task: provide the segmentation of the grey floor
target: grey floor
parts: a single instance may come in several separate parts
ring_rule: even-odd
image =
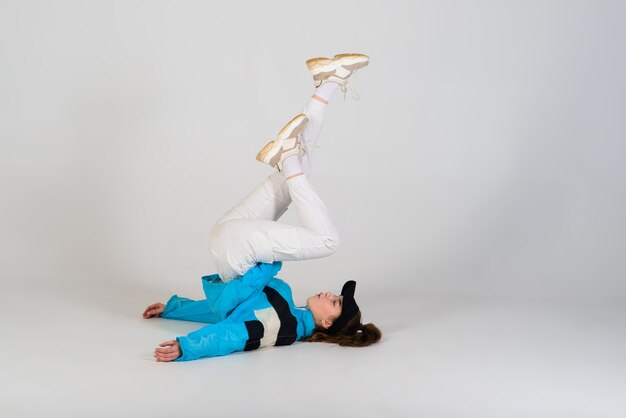
[[[6,417],[202,416],[239,417],[243,416],[316,417],[320,416],[399,417],[623,417],[626,410],[626,347],[625,310],[606,306],[556,306],[548,303],[498,302],[413,295],[400,292],[362,292],[360,303],[369,307],[366,319],[374,318],[385,334],[381,344],[359,349],[309,343],[181,363],[156,363],[151,356],[156,344],[196,329],[200,324],[160,319],[142,320],[141,313],[147,304],[166,298],[170,293],[166,288],[133,286],[121,282],[101,283],[67,279],[47,282],[3,282],[2,287],[2,325],[4,341],[1,345],[0,403]]]

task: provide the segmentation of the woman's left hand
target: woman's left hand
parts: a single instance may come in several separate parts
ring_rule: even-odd
[[[155,349],[154,356],[156,359],[156,361],[167,362],[172,361],[178,358],[181,354],[180,345],[177,340],[171,340],[162,343]]]

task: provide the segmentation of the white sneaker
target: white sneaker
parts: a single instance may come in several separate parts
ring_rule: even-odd
[[[308,122],[308,119],[305,114],[299,114],[287,123],[278,133],[277,138],[267,143],[259,152],[256,157],[259,162],[270,165],[272,167],[282,171],[282,162],[288,157],[294,155],[301,155],[303,151],[299,141],[300,134]]]
[[[320,57],[307,60],[306,64],[313,77],[315,87],[318,87],[324,83],[330,81],[338,83],[342,86],[342,91],[346,92],[347,84],[347,80],[355,71],[368,65],[369,63],[369,57],[363,54],[349,53],[347,54],[340,54],[336,55],[332,58]]]

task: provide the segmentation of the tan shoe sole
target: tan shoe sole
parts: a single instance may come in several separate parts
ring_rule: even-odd
[[[305,127],[308,120],[305,114],[300,114],[291,119],[279,132],[276,139],[269,142],[257,154],[256,159],[260,162],[271,165],[273,167],[277,164],[276,156],[280,155],[283,142],[291,138],[297,139],[297,138]]]
[[[275,141],[271,140],[273,141],[268,142],[258,153],[255,159],[262,163],[265,163],[267,157],[272,149],[274,145]],[[267,160],[269,163],[269,158]]]
[[[363,54],[348,53],[344,54],[337,54],[331,59],[324,57],[311,58],[305,62],[313,77],[315,86],[318,87],[325,80],[332,76],[336,76],[340,79],[346,79],[356,70],[364,67],[369,64],[369,56]]]
[[[369,56],[362,54],[356,54],[351,53],[351,54],[336,54],[333,60],[337,59],[342,62],[342,66],[347,69],[353,71],[357,69],[365,67],[369,64]]]
[[[308,119],[305,114],[298,114],[293,118],[279,131],[278,135],[278,139],[282,139],[292,137],[297,137],[304,128]]]
[[[328,65],[331,61],[331,59],[324,57],[319,57],[315,58],[312,58],[306,61],[306,64],[310,71],[318,67]]]
[[[297,142],[297,138],[287,138],[283,140],[273,140],[267,143],[257,155],[256,159],[260,162],[269,165],[282,171],[281,162],[283,160],[289,156],[300,154],[301,150]],[[282,149],[285,143],[291,148],[287,150]]]
[[[369,56],[364,54],[348,53],[345,54],[337,54],[331,59],[324,57],[320,57],[312,58],[306,61],[307,67],[312,70],[316,67],[325,66],[329,64],[334,61],[343,61],[340,65],[356,66],[356,68],[361,68],[369,64]]]

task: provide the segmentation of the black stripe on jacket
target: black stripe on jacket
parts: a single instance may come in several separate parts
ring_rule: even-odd
[[[297,321],[290,311],[288,302],[274,289],[266,285],[263,290],[266,295],[268,300],[276,311],[280,320],[281,324],[275,345],[278,346],[285,345],[289,345],[296,341],[297,335]]]
[[[289,345],[296,341],[297,337],[297,321],[290,311],[288,302],[273,288],[266,286],[263,290],[269,302],[276,313],[280,322],[280,325],[274,346]],[[244,321],[249,337],[245,344],[244,351],[259,349],[261,340],[265,335],[265,330],[262,322],[258,320]]]
[[[253,320],[251,321],[245,321],[245,326],[246,326],[249,338],[245,344],[244,351],[248,351],[258,349],[260,346],[260,341],[264,334],[264,328],[261,322],[257,320]]]

